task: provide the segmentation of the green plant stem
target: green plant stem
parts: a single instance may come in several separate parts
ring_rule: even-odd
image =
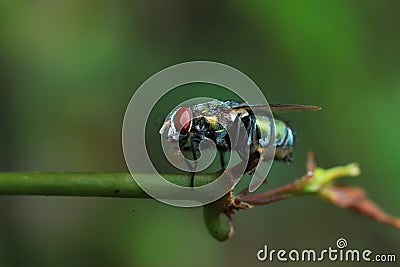
[[[35,195],[58,196],[80,196],[103,197],[130,198],[152,198],[142,190],[129,173],[54,173],[32,172],[16,172],[0,173],[0,195]],[[181,186],[190,186],[190,176],[181,174],[163,174],[164,179]],[[198,174],[195,178],[195,186],[200,186],[211,182],[219,176],[213,174]],[[152,188],[161,192],[165,189],[162,184],[155,182]],[[153,178],[148,174],[133,174],[139,177],[147,178]]]

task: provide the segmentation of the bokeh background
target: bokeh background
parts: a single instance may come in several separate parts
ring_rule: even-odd
[[[270,174],[268,188],[283,184],[303,174],[307,151],[312,149],[320,166],[328,167],[357,161],[363,170],[360,177],[343,181],[365,187],[372,198],[389,212],[400,216],[400,168],[399,115],[400,89],[400,3],[395,1],[106,1],[70,0],[66,1],[1,1],[0,9],[0,171],[127,171],[121,149],[121,125],[126,107],[136,88],[152,74],[170,65],[191,60],[212,60],[230,65],[244,72],[258,84],[271,103],[307,103],[323,106],[322,112],[286,114],[286,118],[297,131],[298,137],[293,165],[274,164]],[[400,231],[340,209],[317,198],[294,199],[239,213],[234,217],[235,234],[228,242],[220,243],[211,237],[204,226],[201,208],[187,209],[172,207],[150,200],[61,197],[2,197],[0,203],[0,266],[254,266],[267,264],[256,261],[256,252],[266,244],[272,248],[323,248],[334,246],[337,238],[345,237],[352,248],[368,248],[377,253],[395,253],[400,261]],[[153,139],[160,140],[157,131],[168,109],[159,108],[155,115]],[[212,92],[191,86],[178,95],[188,98]],[[211,97],[226,98],[223,92]]]

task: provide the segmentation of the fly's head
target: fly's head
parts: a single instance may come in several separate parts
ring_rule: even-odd
[[[200,143],[202,143],[201,148],[206,149],[213,147],[215,143],[217,149],[227,150],[230,148],[228,135],[226,129],[232,122],[236,114],[229,113],[225,111],[226,106],[212,106],[201,104],[200,105],[184,106],[174,109],[167,117],[162,127],[159,132],[165,135],[165,142],[170,143],[178,143],[180,149],[193,151],[198,151]]]
[[[167,133],[166,140],[168,142],[182,142],[187,140],[189,136],[192,129],[193,123],[193,116],[191,111],[189,107],[180,107],[173,110],[168,116],[162,127],[159,132],[161,134]]]

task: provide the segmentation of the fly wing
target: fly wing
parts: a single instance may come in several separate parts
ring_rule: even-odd
[[[310,111],[316,111],[321,110],[321,107],[312,105],[296,104],[273,104],[267,105],[261,104],[249,105],[245,103],[243,103],[233,107],[231,108],[235,110],[241,109],[245,109],[249,111],[252,110],[264,110],[269,107],[271,111],[282,112],[289,112]]]

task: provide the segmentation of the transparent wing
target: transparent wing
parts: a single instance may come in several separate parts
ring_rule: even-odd
[[[316,111],[321,110],[321,107],[312,105],[294,104],[270,104],[269,106],[272,111],[281,112],[290,112],[309,111]],[[243,103],[233,107],[231,108],[236,109],[250,109],[250,108],[254,110],[267,108],[267,105],[261,104],[259,105],[255,104],[256,105],[250,105]]]

